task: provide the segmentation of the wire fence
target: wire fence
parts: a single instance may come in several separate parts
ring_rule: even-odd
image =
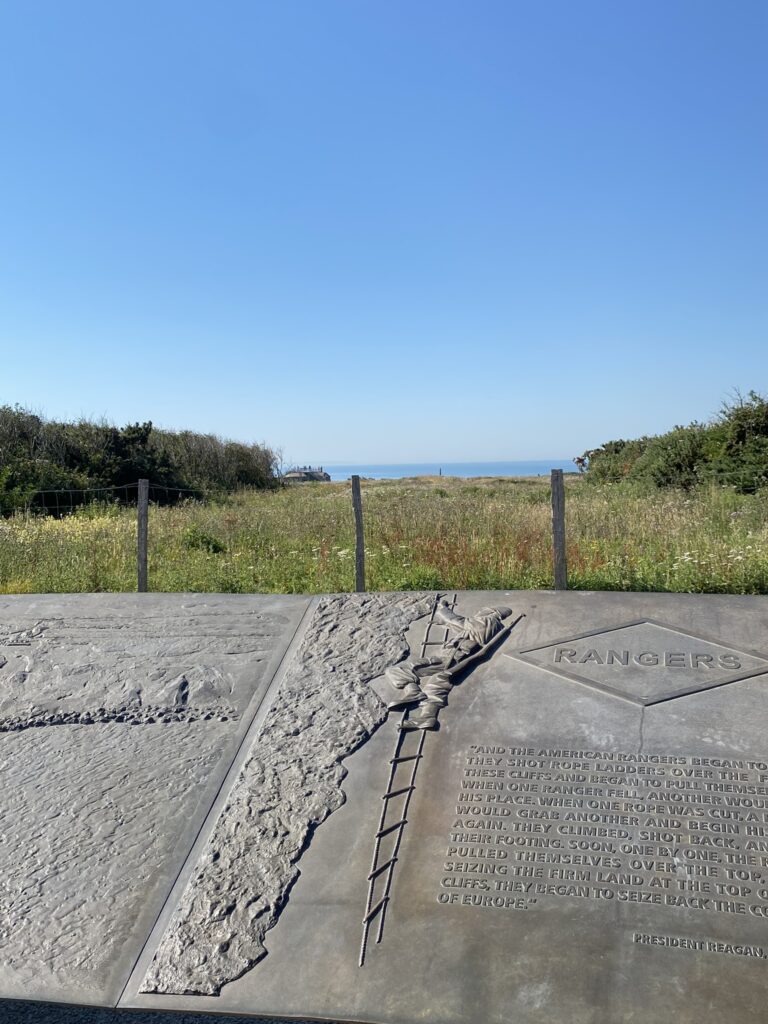
[[[43,489],[26,494],[23,506],[16,506],[14,511],[29,517],[40,513],[58,519],[72,515],[90,506],[101,508],[110,505],[136,507],[136,575],[138,592],[145,592],[149,589],[148,568],[149,505],[173,505],[185,500],[203,501],[211,496],[200,489],[178,488],[141,479],[130,483],[85,488]]]
[[[132,483],[94,488],[40,490],[28,496],[24,512],[29,516],[36,509],[58,518],[73,514],[91,503],[128,505],[136,507],[136,576],[138,593],[150,590],[149,570],[150,505],[175,504],[183,500],[206,501],[206,492],[163,485],[144,479]],[[553,555],[555,589],[567,589],[566,549],[565,544],[565,499],[562,470],[553,470],[551,475],[552,491]],[[366,590],[364,515],[359,475],[352,475],[351,480],[351,507],[355,528],[355,590],[360,593]]]
[[[0,514],[19,512],[29,515],[39,511],[49,515],[60,516],[71,514],[86,505],[96,503],[129,505],[136,505],[139,499],[140,480],[124,484],[82,488],[43,489],[25,494],[21,502],[4,501],[0,494]],[[213,492],[197,489],[182,488],[149,482],[149,501],[159,505],[173,504],[183,500],[208,500],[213,496]]]
[[[107,486],[40,490],[10,517],[0,517],[0,593],[147,590],[163,591],[319,593],[349,590],[522,589],[665,590],[735,593],[768,593],[768,489],[753,497],[736,494],[729,480],[716,497],[661,490],[648,499],[620,489],[592,487],[555,471],[549,480],[509,481],[495,480],[379,482],[354,480],[345,483],[298,485],[271,491],[220,492],[176,487],[149,480]]]

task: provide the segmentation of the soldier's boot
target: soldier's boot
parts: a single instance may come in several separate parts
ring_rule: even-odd
[[[433,730],[438,728],[438,714],[441,706],[438,702],[430,700],[425,700],[415,711],[411,712],[406,720],[401,724],[400,728],[404,731],[429,730]]]

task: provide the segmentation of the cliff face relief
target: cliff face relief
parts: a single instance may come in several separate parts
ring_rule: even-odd
[[[347,772],[341,761],[359,747],[387,716],[387,708],[367,684],[410,653],[405,634],[411,622],[429,613],[433,600],[425,595],[336,595],[320,602],[226,803],[163,936],[142,985],[143,992],[218,995],[223,985],[241,976],[266,955],[264,936],[275,924],[299,872],[298,863],[314,829],[345,802],[341,784]]]
[[[216,767],[231,758],[240,720],[294,632],[308,601],[288,599],[278,612],[272,599],[248,598],[233,601],[150,595],[144,609],[130,598],[106,597],[103,613],[93,595],[4,599],[0,607],[0,810],[0,982],[8,993],[49,998],[115,999],[168,890],[216,792]]]
[[[212,718],[226,721],[239,715],[253,692],[253,683],[287,622],[283,616],[235,608],[224,612],[167,611],[130,617],[71,615],[41,619],[25,624],[0,621],[0,733],[49,725],[94,724],[116,721],[128,724],[183,721]]]

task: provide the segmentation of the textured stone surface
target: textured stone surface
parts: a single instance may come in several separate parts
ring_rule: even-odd
[[[249,707],[262,695],[308,604],[307,599],[231,598],[179,595],[82,595],[0,598],[0,994],[99,1003],[115,1002],[195,837],[247,725]]]
[[[134,926],[133,917],[151,890],[164,856],[171,854],[173,837],[182,833],[186,818],[198,809],[201,788],[220,755],[221,730],[183,724],[174,730],[158,724],[140,729],[110,724],[88,729],[83,726],[34,730],[5,737],[0,745],[0,779],[3,785],[0,854],[0,939],[6,983],[14,978],[18,992],[40,983],[67,991],[75,984],[97,996],[113,967],[114,953],[130,939]]]
[[[0,1007],[0,1019],[3,1024],[221,1024],[223,1018],[219,1015],[155,1011],[141,1012],[129,1012],[107,1009],[77,1007],[73,1006],[8,1001]],[[256,1020],[263,1024],[278,1024],[278,1018],[229,1016],[225,1018],[226,1024],[253,1024]],[[291,1024],[313,1024],[309,1021],[294,1019]]]
[[[120,1004],[125,1006],[398,1024],[553,1024],[699,1024],[703,1021],[764,1024],[768,950],[768,673],[724,681],[712,662],[694,658],[715,641],[728,651],[728,670],[744,651],[768,656],[768,599],[645,594],[459,594],[457,608],[462,614],[484,605],[505,604],[526,615],[505,644],[453,688],[438,731],[426,733],[380,943],[374,927],[361,968],[361,933],[376,835],[398,735],[398,715],[392,715],[346,761],[345,802],[314,835],[276,926],[265,937],[269,955],[215,996],[162,996],[138,992],[147,969],[139,965]],[[552,645],[592,633],[583,653],[578,642],[576,659],[595,649],[605,666],[614,644],[630,653],[612,660],[611,693],[559,672]],[[651,619],[666,624],[664,633],[633,631],[617,642],[612,632],[628,622]],[[633,694],[669,696],[647,706],[626,698],[625,673]],[[533,665],[524,655],[533,649],[551,653]]]
[[[314,829],[345,801],[341,783],[347,772],[342,763],[386,717],[386,708],[366,684],[410,652],[404,636],[412,621],[428,613],[431,601],[422,595],[345,595],[323,599],[305,632],[301,647],[290,665],[250,756],[246,761],[146,975],[143,992],[215,994],[265,956],[264,935],[273,926],[299,873],[298,862]]]
[[[8,612],[0,608],[0,732],[50,724],[96,724],[115,720],[140,724],[159,719],[168,721],[193,720],[208,714],[219,719],[237,716],[251,696],[250,684],[281,633],[286,620],[278,615],[233,607],[229,613],[214,615],[204,603],[172,601],[139,615],[100,614],[98,607],[82,610],[76,606],[87,599],[77,597],[70,613],[34,619],[20,606],[21,620],[9,621]]]
[[[404,732],[374,694],[383,671],[421,650],[430,598],[419,595],[354,595],[321,599],[169,596],[0,599],[0,995],[38,1001],[0,1005],[0,1021],[117,1024],[122,1014],[54,1006],[55,1001],[119,1005],[127,1021],[197,1014],[392,1024],[552,1024],[700,1024],[703,1020],[764,1024],[768,959],[768,748],[768,599],[679,595],[522,592],[458,594],[456,609],[466,616],[487,605],[507,605],[525,615],[491,655],[458,680],[433,732]],[[370,901],[372,867],[392,807],[396,864],[382,900]],[[367,936],[362,921],[384,904]]]

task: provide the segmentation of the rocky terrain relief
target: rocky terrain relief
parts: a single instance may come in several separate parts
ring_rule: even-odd
[[[148,993],[216,995],[225,984],[241,976],[265,956],[264,935],[274,926],[300,870],[298,864],[315,828],[343,804],[344,758],[358,748],[386,718],[387,708],[368,684],[410,653],[405,634],[414,621],[429,613],[434,597],[421,594],[350,594],[321,599],[256,738],[159,943],[140,990]]]
[[[178,844],[196,818],[201,821],[212,797],[206,787],[216,766],[231,753],[240,722],[277,647],[292,636],[302,607],[285,616],[244,603],[219,606],[172,601],[139,614],[130,604],[123,614],[97,614],[93,604],[69,597],[58,602],[54,615],[23,617],[0,605],[0,886],[0,945],[3,951],[2,974],[7,987],[53,995],[74,989],[93,1002],[131,966],[157,913],[156,898],[164,898],[180,865]]]
[[[16,731],[39,725],[66,724],[90,724],[118,721],[134,723],[191,720],[208,715],[221,720],[238,717],[250,697],[250,682],[261,661],[268,657],[283,624],[278,617],[242,610],[213,618],[210,614],[162,613],[123,618],[77,615],[41,619],[22,625],[0,621],[0,731]]]

